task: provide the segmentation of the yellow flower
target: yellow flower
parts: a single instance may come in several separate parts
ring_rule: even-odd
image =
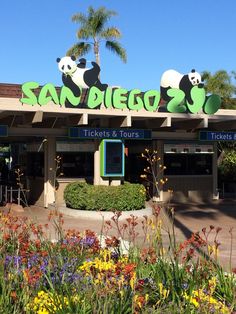
[[[212,295],[215,290],[216,286],[216,277],[212,277],[209,281],[209,285],[211,294]]]
[[[68,298],[61,295],[51,294],[53,293],[43,291],[39,291],[36,297],[29,303],[26,305],[27,310],[32,310],[37,314],[53,314],[57,313],[58,309],[63,310],[65,305],[66,306],[70,304],[69,303]],[[75,296],[70,299],[74,302],[77,303],[80,301],[78,296],[75,295]]]
[[[121,296],[122,299],[124,295],[124,290],[120,290],[119,292]]]
[[[145,178],[143,179],[147,178],[147,175],[143,174],[139,176],[141,177],[139,178]]]
[[[133,291],[135,286],[136,280],[136,273],[134,272],[130,280],[130,286]]]
[[[115,271],[116,269],[116,265],[112,259],[111,258],[111,251],[106,249],[105,249],[100,252],[100,259],[99,257],[95,257],[93,261],[85,261],[79,268],[80,270],[85,271],[85,272],[87,276],[92,276],[91,269],[93,269],[97,270],[97,274],[99,271],[100,273],[104,271],[106,272],[109,271]],[[96,279],[96,283],[98,283],[98,282]]]
[[[216,283],[216,278],[214,277],[209,281],[212,285],[212,290],[210,287],[210,294],[206,294],[203,290],[204,289],[195,290],[192,292],[192,296],[188,296],[186,293],[182,296],[196,307],[198,308],[201,305],[206,305],[207,307],[211,306],[212,307],[213,306],[215,311],[217,311],[217,313],[226,314],[230,314],[230,310],[221,302],[216,299],[211,295],[214,291]]]
[[[38,296],[40,297],[44,295],[45,293],[45,292],[41,290],[41,291],[38,292]]]
[[[162,300],[166,300],[164,299],[168,298],[169,294],[170,291],[164,288],[163,289],[163,284],[161,283],[159,283],[159,289],[160,297]]]
[[[198,308],[199,307],[199,303],[197,302],[196,298],[190,297],[190,303],[191,303],[196,307]]]
[[[166,251],[164,247],[160,248],[160,256],[163,256],[164,257],[166,253]]]

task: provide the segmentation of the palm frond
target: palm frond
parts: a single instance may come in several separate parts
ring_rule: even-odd
[[[116,41],[106,41],[106,48],[110,50],[119,56],[122,60],[122,61],[126,63],[127,62],[127,58],[125,49]]]
[[[89,20],[88,20],[91,27],[94,31],[94,34],[99,34],[103,31],[104,27],[106,24],[111,18],[113,16],[117,14],[115,11],[108,10],[104,7],[100,7],[99,9],[93,12],[93,16],[90,17]]]
[[[115,27],[111,27],[109,28],[108,28],[102,31],[101,35],[100,33],[101,38],[110,39],[117,39],[121,38],[121,32]]]
[[[88,53],[91,49],[91,45],[87,43],[83,42],[79,42],[81,43],[77,43],[74,45],[67,51],[66,55],[68,56],[72,56],[72,55],[76,57],[77,59],[80,56],[82,56]]]
[[[87,39],[91,38],[92,34],[90,29],[86,27],[82,28],[80,28],[77,32],[77,38],[80,39],[89,40]]]
[[[87,21],[87,19],[86,15],[85,15],[81,13],[78,13],[72,16],[72,21],[78,23],[80,23],[82,25],[86,25]]]

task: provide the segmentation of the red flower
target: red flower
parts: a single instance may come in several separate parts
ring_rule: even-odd
[[[128,275],[132,274],[136,267],[136,264],[132,263],[128,264],[124,266],[124,271],[126,275]]]
[[[107,246],[108,247],[118,247],[120,243],[120,240],[118,239],[114,236],[111,238],[107,238],[106,237],[105,242]]]
[[[3,235],[3,239],[7,241],[8,240],[10,239],[10,234],[8,233],[4,233]]]

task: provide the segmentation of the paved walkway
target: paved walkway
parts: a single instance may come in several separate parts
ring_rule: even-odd
[[[217,227],[222,228],[218,234],[217,239],[220,243],[219,250],[220,261],[228,268],[230,256],[232,253],[232,266],[236,268],[236,200],[219,200],[208,204],[170,204],[174,211],[174,225],[178,241],[183,241],[191,236],[193,232],[200,231],[202,236],[202,229],[205,227],[209,232],[211,226],[212,230],[208,237],[211,242],[214,242]],[[110,235],[120,236],[117,228],[120,228],[121,234],[124,230],[124,224],[128,224],[131,228],[126,228],[125,237],[130,239],[136,233],[136,240],[141,246],[145,239],[143,225],[144,218],[139,216],[128,222],[127,217],[119,217],[120,224],[116,225],[111,219],[111,226],[105,222],[106,219],[102,212],[96,213],[92,217],[85,214],[78,217],[73,217],[63,214],[63,229],[74,229],[82,232],[89,229],[99,234],[104,233]],[[51,211],[42,207],[32,206],[30,208],[26,208],[23,213],[19,213],[13,210],[11,211],[16,215],[29,217],[34,221],[41,224],[46,224],[49,222],[48,217]],[[163,222],[163,239],[167,244],[168,236],[166,230],[171,228],[171,222],[168,209],[162,209],[160,214]],[[52,223],[50,223],[49,235],[53,240],[57,235]],[[144,214],[153,217],[151,211]],[[231,243],[231,234],[233,237],[233,243]]]
[[[213,243],[216,235],[216,228],[222,228],[219,232],[217,236],[216,240],[220,242],[219,251],[220,259],[223,264],[227,267],[229,264],[230,254],[232,254],[232,267],[235,268],[236,266],[236,200],[221,200],[206,204],[181,204],[175,205],[175,225],[178,230],[187,238],[189,238],[193,232],[201,231],[205,226],[209,232],[211,226],[215,227],[211,232],[209,238]],[[232,244],[232,250],[230,249]]]

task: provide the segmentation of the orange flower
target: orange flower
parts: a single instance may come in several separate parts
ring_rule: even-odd
[[[126,275],[128,275],[132,274],[136,267],[136,264],[132,263],[128,264],[124,266],[124,271]]]
[[[15,301],[17,299],[17,295],[16,291],[11,291],[10,295],[12,299],[13,298]]]
[[[41,254],[42,257],[48,256],[48,252],[46,251],[42,251]]]
[[[4,233],[3,235],[3,239],[7,241],[8,240],[10,239],[10,234],[8,233]]]

